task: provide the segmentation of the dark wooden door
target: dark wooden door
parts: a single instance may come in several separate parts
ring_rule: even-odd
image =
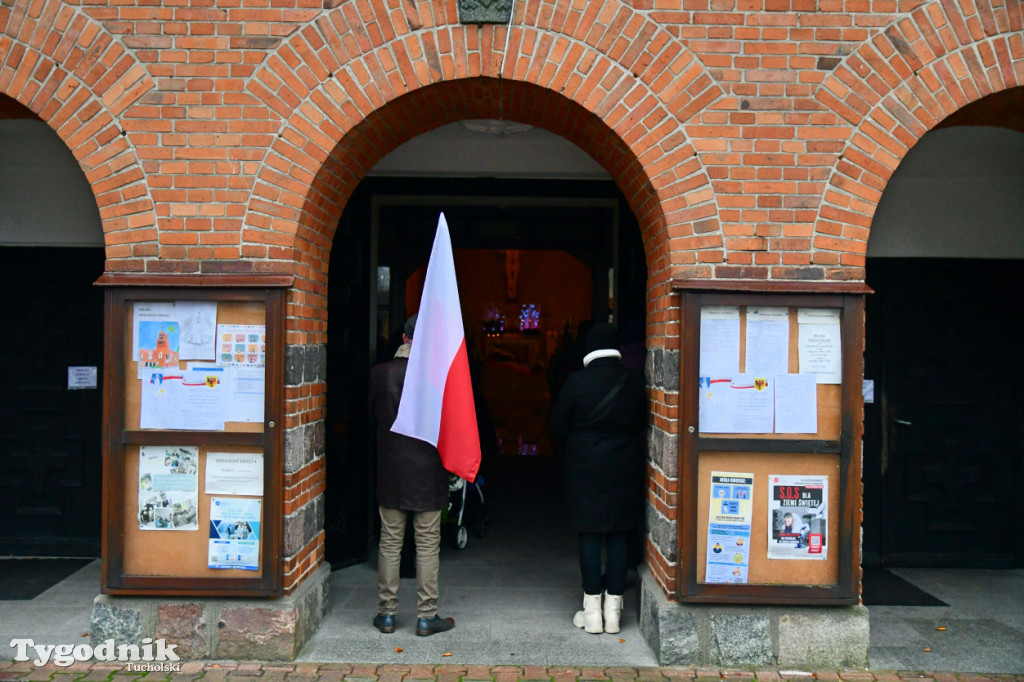
[[[335,568],[366,561],[371,530],[372,476],[367,423],[367,388],[370,365],[369,318],[370,217],[367,202],[358,195],[350,203],[338,226],[331,253],[328,302],[326,446],[325,559]]]
[[[877,291],[868,322],[868,346],[877,363],[867,362],[877,372],[876,403],[867,409],[875,423],[865,440],[866,464],[866,486],[877,480],[881,499],[867,495],[868,532],[876,532],[879,557],[884,565],[1010,567],[1021,560],[1024,526],[1024,507],[1021,496],[1024,431],[1022,427],[1020,315],[1024,309],[1020,301],[1024,269],[1018,261],[890,260],[869,264],[869,284]]]
[[[100,542],[102,461],[101,449],[103,322],[103,293],[91,284],[103,274],[104,256],[103,249],[0,247],[0,316],[3,332],[0,336],[0,462],[0,554],[27,556],[99,556]],[[97,366],[98,388],[68,391],[68,366]]]

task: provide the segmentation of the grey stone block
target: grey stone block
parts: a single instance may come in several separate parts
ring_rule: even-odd
[[[669,433],[652,426],[648,430],[648,452],[649,458],[668,478],[678,479],[678,435]]]
[[[191,603],[170,603],[157,605],[157,621],[155,631],[155,639],[163,639],[168,643],[176,646],[175,653],[183,659],[190,660],[205,657],[209,651],[209,625],[204,606],[200,601]]]
[[[700,663],[700,653],[696,622],[691,613],[683,612],[675,612],[676,605],[668,601],[664,594],[647,571],[641,571],[640,597],[640,630],[662,666],[672,665],[695,666]]]
[[[303,381],[306,383],[316,383],[323,375],[321,371],[321,364],[325,357],[322,344],[307,345],[303,365]]]
[[[769,615],[761,608],[747,610],[730,607],[726,610],[712,610],[704,611],[702,620],[708,631],[709,650],[707,654],[707,663],[728,667],[761,666],[771,664],[773,660],[773,647]]]
[[[677,561],[677,523],[662,516],[652,504],[647,501],[646,512],[646,523],[649,537],[668,561],[673,562]]]
[[[293,513],[284,517],[283,527],[284,541],[283,553],[287,558],[297,554],[312,541],[315,536],[323,529],[325,516],[324,505],[324,495],[321,494]]]
[[[307,348],[305,345],[288,345],[285,350],[285,386],[296,386],[303,383],[304,369],[306,360]]]
[[[185,660],[222,659],[274,661],[294,659],[320,626],[329,608],[330,565],[322,564],[293,594],[277,599],[239,599],[195,598],[189,602],[159,597],[118,597],[101,594],[94,599],[90,628],[91,643],[95,646],[111,638],[118,644],[139,644],[143,638],[163,639],[176,646],[175,653]],[[307,506],[309,518],[316,519],[321,513],[322,499]]]
[[[810,607],[698,604],[681,604],[670,601],[645,567],[641,572],[641,632],[662,665],[707,666],[734,668],[774,666],[802,669],[844,669],[863,668],[868,665],[869,630],[868,609],[862,606],[830,606]]]
[[[676,350],[666,350],[663,352],[662,365],[662,385],[666,391],[675,392],[679,390],[680,364],[680,353]]]
[[[259,606],[236,606],[222,609],[218,623],[219,637],[215,658],[221,659],[278,661],[294,659],[300,648],[297,640],[299,616],[294,609],[283,610]]]
[[[867,607],[860,605],[847,607],[830,607],[826,609],[800,609],[781,614],[778,623],[778,665],[807,668],[841,667],[846,668],[863,668],[868,666],[868,652],[870,636],[870,621]]]
[[[129,601],[123,605],[114,605],[112,600],[104,595],[99,595],[94,602],[92,614],[90,620],[90,635],[91,645],[95,647],[107,639],[113,639],[117,644],[140,642],[143,636],[144,605]]]
[[[505,24],[509,23],[513,4],[512,0],[459,0],[458,4],[459,20],[461,24],[473,24],[492,23]]]
[[[313,460],[314,446],[314,429],[308,424],[286,430],[284,438],[284,465],[286,473],[294,473]]]
[[[323,457],[326,451],[326,425],[324,420],[320,419],[312,424],[313,432],[313,449],[314,457]]]
[[[662,357],[665,349],[658,347],[648,348],[647,359],[645,366],[645,372],[648,385],[655,387],[661,387],[663,381],[662,372],[663,372]]]

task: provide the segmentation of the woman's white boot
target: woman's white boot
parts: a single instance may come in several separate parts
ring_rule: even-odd
[[[572,621],[576,627],[584,628],[587,633],[598,634],[604,632],[602,617],[602,603],[601,594],[591,595],[585,593],[583,603],[583,610],[576,613]]]
[[[605,592],[604,597],[603,613],[604,623],[604,631],[608,633],[618,633],[620,630],[620,621],[623,597],[622,595],[612,595]]]

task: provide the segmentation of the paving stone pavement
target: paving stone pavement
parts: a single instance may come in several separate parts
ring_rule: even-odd
[[[881,670],[840,670],[806,671],[775,669],[733,670],[674,667],[576,667],[457,665],[425,663],[394,664],[294,663],[275,663],[220,661],[192,661],[169,664],[174,670],[147,671],[130,669],[123,663],[76,663],[64,667],[49,663],[39,667],[30,662],[0,661],[0,680],[18,680],[70,682],[78,680],[90,682],[132,682],[136,680],[201,680],[208,682],[227,680],[261,680],[329,682],[581,682],[595,680],[611,682],[676,682],[682,680],[712,682],[724,680],[778,682],[789,680],[796,682],[975,682],[1024,682],[1024,675]]]

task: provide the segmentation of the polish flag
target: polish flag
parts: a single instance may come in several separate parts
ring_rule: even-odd
[[[467,351],[450,236],[445,216],[441,213],[427,269],[408,366],[397,417],[390,430],[431,443],[439,450],[443,465],[450,472],[470,482],[474,482],[480,464],[481,454]]]

